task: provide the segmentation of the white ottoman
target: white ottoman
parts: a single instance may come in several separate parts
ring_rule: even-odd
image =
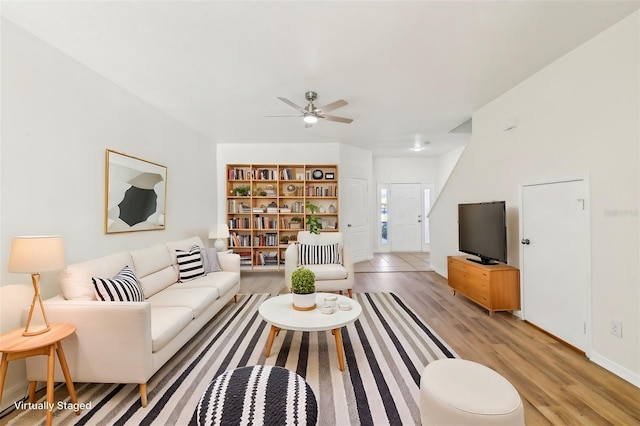
[[[516,426],[524,425],[524,410],[519,394],[510,382],[493,370],[485,366],[471,361],[458,359],[442,359],[429,363],[424,369],[421,377],[420,392],[420,408],[422,425],[488,425],[497,426],[501,425]]]

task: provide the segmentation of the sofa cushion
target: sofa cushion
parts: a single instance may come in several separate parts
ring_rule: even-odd
[[[214,272],[217,272],[221,270],[218,259],[217,252],[214,248],[201,248],[201,255],[203,260],[205,273],[206,274]]]
[[[316,281],[328,280],[345,279],[347,278],[347,271],[345,267],[341,265],[337,264],[324,264],[322,265],[306,265],[305,267],[312,271],[316,277]]]
[[[161,270],[150,274],[142,278],[139,278],[145,297],[148,298],[170,286],[178,281],[178,276],[175,269],[171,266],[169,266]]]
[[[92,282],[94,286],[97,299],[104,301],[124,301],[139,302],[144,300],[142,289],[134,273],[129,266],[125,266],[121,271],[112,278],[108,278],[92,277]]]
[[[216,273],[204,276],[192,281],[181,283],[177,283],[171,286],[171,289],[184,289],[202,287],[207,287],[216,288],[218,291],[218,297],[221,297],[234,287],[239,281],[239,274],[234,272],[221,271]]]
[[[182,282],[188,281],[205,275],[203,262],[200,247],[194,245],[188,250],[176,250],[176,255],[179,272],[179,281]]]
[[[298,264],[301,265],[330,264],[341,264],[340,253],[338,243],[332,244],[298,244]]]
[[[146,276],[171,266],[171,257],[165,244],[160,245],[155,245],[148,248],[132,251],[131,256],[135,269],[137,275],[140,279]]]
[[[188,250],[195,245],[200,247],[204,247],[202,240],[198,237],[192,237],[185,239],[181,240],[172,242],[166,244],[167,248],[172,260],[172,265],[177,265],[176,250]]]
[[[175,288],[173,286],[156,294],[147,300],[151,304],[152,308],[157,307],[186,307],[192,310],[192,318],[196,318],[210,306],[218,297],[218,289],[211,287],[196,287],[187,289]]]
[[[151,323],[152,351],[156,352],[163,348],[168,343],[185,327],[193,320],[193,314],[192,310],[186,307],[151,307]]]
[[[123,267],[132,265],[132,260],[129,252],[122,252],[99,258],[69,265],[59,273],[58,280],[65,299],[70,300],[96,300],[95,288],[92,283],[92,276],[111,277],[121,271]]]

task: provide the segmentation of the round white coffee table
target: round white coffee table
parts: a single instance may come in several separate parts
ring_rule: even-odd
[[[259,312],[265,321],[272,324],[266,346],[266,357],[270,356],[271,348],[276,334],[282,329],[298,331],[331,331],[335,338],[339,365],[341,372],[345,369],[343,345],[340,328],[353,322],[360,316],[362,309],[358,302],[345,296],[326,293],[316,293],[316,300],[317,308],[309,311],[297,311],[292,306],[292,294],[287,294],[274,297],[268,299],[260,305]],[[324,305],[324,297],[337,295],[337,306],[332,314],[323,314],[319,308]],[[350,303],[351,310],[341,310],[337,307],[342,303]]]

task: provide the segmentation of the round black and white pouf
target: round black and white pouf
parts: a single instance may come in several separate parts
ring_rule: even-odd
[[[198,425],[316,425],[318,412],[316,397],[308,384],[301,376],[282,367],[258,365],[238,368],[224,373],[214,379],[208,386],[201,398],[196,409],[195,418]]]

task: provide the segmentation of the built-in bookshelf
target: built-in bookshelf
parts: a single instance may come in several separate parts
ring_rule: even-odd
[[[246,270],[279,270],[284,268],[284,252],[290,242],[296,241],[298,231],[306,229],[307,217],[312,216],[319,218],[321,225],[321,232],[335,232],[339,231],[338,184],[338,170],[336,165],[282,164],[230,164],[226,166],[227,178],[227,223],[230,233],[228,248],[241,256],[241,269]],[[319,209],[312,215],[306,203],[311,203]]]

